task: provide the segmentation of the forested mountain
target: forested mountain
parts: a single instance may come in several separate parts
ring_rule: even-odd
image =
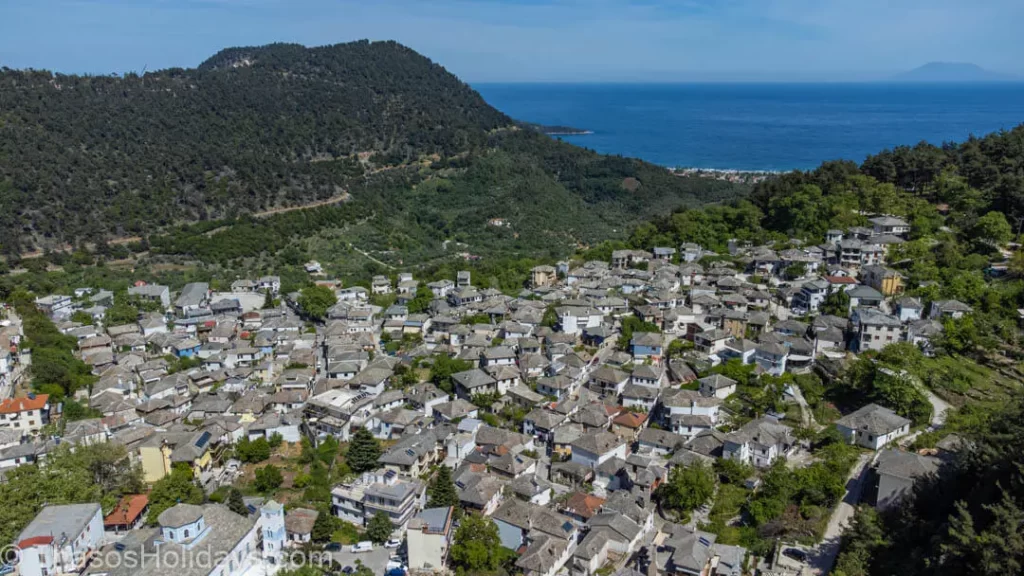
[[[195,69],[170,69],[138,76],[81,76],[3,69],[0,74],[0,239],[4,254],[124,236],[148,236],[170,225],[239,215],[352,195],[350,201],[366,204],[354,211],[379,217],[381,206],[394,215],[396,203],[380,194],[385,187],[395,193],[435,177],[428,164],[455,183],[466,170],[484,189],[461,186],[462,196],[445,200],[461,210],[442,214],[446,226],[468,206],[480,206],[506,218],[497,202],[512,202],[509,212],[541,206],[583,219],[569,224],[578,228],[602,228],[587,219],[614,220],[618,228],[653,209],[678,206],[710,188],[725,188],[724,195],[733,194],[731,187],[671,177],[666,171],[641,162],[604,157],[553,141],[521,126],[487,104],[477,93],[441,67],[398,43],[366,41],[316,48],[285,44],[223,50]],[[432,206],[435,199],[418,194],[417,207]],[[639,186],[622,186],[626,177],[639,179]],[[497,173],[480,166],[481,159],[497,166]],[[653,200],[650,210],[635,210]],[[402,175],[379,175],[397,169]],[[592,214],[581,210],[599,204]],[[404,217],[401,224],[419,226]],[[572,235],[563,225],[557,231]]]

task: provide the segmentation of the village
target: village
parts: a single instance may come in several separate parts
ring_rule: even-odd
[[[470,271],[427,283],[406,272],[376,277],[368,286],[345,286],[324,276],[317,262],[305,265],[314,283],[331,291],[333,303],[319,319],[303,308],[301,293],[282,294],[280,278],[269,276],[235,281],[229,291],[214,292],[207,283],[189,283],[179,290],[138,281],[126,296],[144,307],[136,322],[102,325],[115,294],[90,287],[34,299],[59,332],[77,339],[77,355],[98,379],[73,397],[94,416],[68,420],[61,402],[27,388],[23,376],[33,365],[20,320],[11,308],[0,331],[0,474],[28,465],[46,466],[47,455],[63,445],[122,445],[149,486],[186,467],[207,496],[250,482],[254,467],[239,456],[256,441],[274,445],[273,461],[289,450],[336,441],[350,450],[369,433],[381,449],[374,466],[331,482],[329,513],[361,533],[383,514],[391,523],[387,538],[321,542],[312,536],[319,512],[275,498],[274,489],[247,494],[242,515],[215,501],[176,504],[150,519],[147,493],[126,496],[106,515],[100,502],[46,506],[12,543],[21,561],[7,568],[26,576],[61,574],[169,574],[168,568],[130,570],[92,564],[88,552],[124,554],[134,546],[176,549],[187,555],[205,549],[222,558],[216,565],[175,572],[227,576],[270,574],[287,565],[287,549],[326,550],[345,574],[364,567],[374,574],[444,574],[457,572],[451,556],[459,526],[474,516],[494,523],[502,547],[515,551],[514,570],[526,576],[825,574],[832,568],[841,534],[856,505],[890,506],[958,447],[954,437],[925,453],[908,449],[915,436],[942,427],[947,405],[932,393],[930,418],[920,423],[873,402],[838,412],[801,384],[835,378],[858,356],[909,343],[929,356],[946,320],[970,316],[972,307],[955,300],[922,301],[904,294],[904,277],[886,264],[888,251],[908,238],[912,226],[897,217],[871,217],[871,227],[829,231],[824,245],[755,246],[737,240],[721,255],[695,244],[613,252],[610,261],[562,262],[534,267],[521,294],[475,287]],[[770,488],[774,471],[831,465],[834,451],[818,439],[827,436],[851,454],[840,492],[801,508],[802,519],[817,527],[801,536],[760,528],[756,550],[737,537],[751,522],[729,508],[725,497],[753,498]],[[431,508],[427,490],[444,468],[455,488],[458,504]],[[711,491],[697,498],[684,475],[713,473]]]

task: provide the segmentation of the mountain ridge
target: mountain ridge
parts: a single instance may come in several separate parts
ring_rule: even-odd
[[[238,217],[350,195],[351,212],[361,214],[389,236],[408,228],[407,242],[439,242],[459,234],[481,237],[472,227],[505,212],[531,214],[566,243],[585,242],[618,232],[656,210],[730,197],[743,189],[671,176],[665,169],[637,160],[605,156],[553,140],[530,129],[489,105],[476,91],[435,62],[396,42],[363,41],[311,48],[291,43],[223,49],[193,69],[175,68],[122,77],[66,75],[34,70],[0,70],[0,99],[5,109],[0,131],[0,250],[11,257],[29,251],[136,236],[145,238],[183,224]],[[430,189],[430,195],[412,192],[426,182],[450,182]],[[630,178],[644,183],[639,191],[624,190],[622,183]],[[575,214],[573,222],[559,222],[552,214]],[[513,245],[515,239],[491,239],[496,247]],[[459,195],[457,203],[445,197],[452,189]],[[422,216],[433,211],[429,225]],[[534,212],[541,205],[551,214]]]

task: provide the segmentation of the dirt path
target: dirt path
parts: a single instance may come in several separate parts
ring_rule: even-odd
[[[837,506],[830,519],[824,536],[815,553],[810,556],[809,563],[813,573],[821,576],[830,572],[838,555],[842,533],[855,513],[857,504],[860,500],[868,465],[872,462],[874,454],[863,454],[858,459],[848,479],[847,490],[842,501]]]

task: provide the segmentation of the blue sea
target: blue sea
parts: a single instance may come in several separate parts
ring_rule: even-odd
[[[566,141],[602,152],[641,158],[664,166],[777,171],[814,168],[824,160],[839,159],[862,161],[867,155],[899,145],[912,145],[924,140],[936,144],[1014,127],[1024,121],[1024,84],[860,84],[479,84],[473,85],[489,103],[516,119],[546,125],[558,125],[593,131],[589,135],[559,136]]]

